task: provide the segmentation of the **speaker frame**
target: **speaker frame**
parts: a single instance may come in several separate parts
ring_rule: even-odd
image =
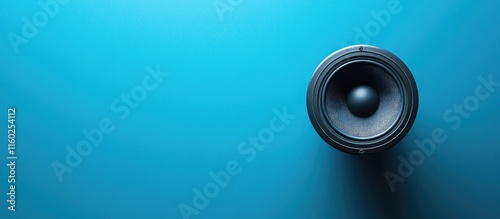
[[[331,146],[341,151],[353,154],[370,154],[382,151],[392,147],[402,139],[410,130],[416,118],[419,100],[417,86],[415,81],[411,72],[401,59],[390,52],[381,48],[370,45],[353,45],[341,49],[333,53],[326,58],[319,64],[314,73],[309,84],[307,94],[307,106],[309,117],[313,126],[319,135]],[[331,125],[330,119],[327,115],[325,110],[325,91],[328,86],[328,83],[338,69],[348,63],[363,62],[373,62],[389,70],[392,76],[399,88],[402,99],[402,107],[396,120],[388,130],[373,137],[367,138],[356,138],[345,135]]]

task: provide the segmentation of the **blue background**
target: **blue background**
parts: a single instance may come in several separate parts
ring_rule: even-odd
[[[182,218],[179,204],[193,206],[194,188],[201,189],[212,180],[208,172],[225,170],[228,161],[235,160],[241,169],[206,207],[189,218],[500,218],[500,124],[500,91],[494,91],[455,129],[442,117],[445,112],[474,93],[481,77],[500,81],[500,72],[497,68],[500,52],[499,4],[492,1],[467,1],[463,0],[421,1],[400,0],[400,13],[392,14],[388,25],[382,25],[363,41],[356,37],[356,28],[362,29],[376,21],[371,13],[389,9],[388,1],[304,1],[219,1],[232,10],[218,14],[213,0],[73,1],[59,5],[59,9],[27,44],[20,44],[16,53],[8,37],[11,32],[20,35],[24,16],[29,20],[43,8],[35,1],[7,1],[0,8],[0,113],[0,148],[2,164],[7,163],[7,107],[17,107],[17,181],[16,212],[7,211],[7,195],[0,196],[0,218]],[[321,60],[343,46],[357,43],[368,43],[387,49],[401,58],[413,72],[419,89],[420,105],[416,122],[406,138],[392,149],[373,156],[354,156],[337,151],[322,141],[311,125],[306,111],[305,96],[310,77]],[[73,148],[85,138],[81,131],[96,129],[103,118],[110,118],[115,128],[113,132],[104,135],[102,143],[59,181],[52,167],[53,161],[64,164],[68,146]],[[436,127],[443,129],[447,137],[403,183],[397,183],[393,193],[384,176],[387,171],[398,174],[399,156],[406,157],[417,148],[414,141],[429,138]],[[170,74],[122,120],[111,104],[141,84],[149,67],[157,67]],[[275,110],[284,110],[295,116],[249,163],[247,155],[239,153],[238,145],[268,127]],[[0,194],[8,193],[7,165],[0,167]]]

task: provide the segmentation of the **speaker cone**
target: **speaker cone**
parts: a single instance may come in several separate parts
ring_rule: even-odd
[[[307,95],[307,106],[310,119],[315,129],[322,138],[332,146],[342,151],[355,154],[375,153],[389,148],[398,142],[408,133],[416,117],[418,106],[418,93],[415,81],[409,69],[401,60],[391,53],[378,47],[367,45],[348,46],[335,52],[322,61],[315,71],[309,85]]]

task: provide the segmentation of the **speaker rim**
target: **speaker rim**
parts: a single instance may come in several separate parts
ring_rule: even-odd
[[[404,137],[410,130],[415,120],[418,109],[418,92],[416,83],[411,72],[403,61],[387,50],[371,45],[353,45],[338,50],[327,57],[319,64],[314,73],[308,86],[307,99],[307,107],[310,120],[318,134],[330,145],[335,148],[342,151],[353,154],[369,154],[379,152],[392,147]],[[328,80],[339,67],[346,63],[353,61],[364,61],[369,60],[389,68],[391,74],[401,82],[401,86],[399,89],[403,98],[402,107],[402,111],[393,125],[383,134],[370,140],[365,140],[345,138],[334,130],[329,124],[328,118],[323,115],[322,105],[324,102],[324,97],[321,92],[328,86]]]

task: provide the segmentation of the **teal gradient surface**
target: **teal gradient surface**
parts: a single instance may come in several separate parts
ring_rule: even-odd
[[[500,4],[493,1],[433,1],[301,0],[279,1],[248,0],[96,1],[39,1],[56,3],[45,23],[28,37],[23,36],[24,18],[31,22],[37,13],[47,13],[38,1],[8,1],[0,9],[0,165],[0,218],[44,219],[55,218],[182,218],[188,214],[192,218],[500,218],[500,186],[500,86],[480,91],[489,94],[464,116],[454,112],[454,104],[470,104],[482,79],[500,82],[499,58],[500,54]],[[411,70],[419,87],[420,103],[416,122],[404,140],[390,150],[371,156],[354,156],[337,151],[322,140],[310,124],[305,103],[309,80],[317,65],[328,55],[344,46],[358,43],[371,44],[391,51],[403,60]],[[419,148],[415,142],[431,138],[435,129],[442,130],[446,138],[407,178],[391,187],[384,175],[388,172],[399,174],[400,156],[406,158]],[[8,210],[9,175],[7,141],[7,107],[16,107],[17,146],[16,187],[16,212]],[[69,165],[65,158],[82,142],[91,142],[85,134],[101,128],[102,137],[87,154]],[[217,184],[218,190],[196,204],[197,192],[216,182],[211,174],[233,169],[226,182]],[[72,170],[62,174],[54,169],[56,162]],[[12,44],[12,34],[23,37],[26,43]],[[252,137],[266,140],[256,147],[250,146]],[[387,11],[390,17],[380,21],[376,15]]]

